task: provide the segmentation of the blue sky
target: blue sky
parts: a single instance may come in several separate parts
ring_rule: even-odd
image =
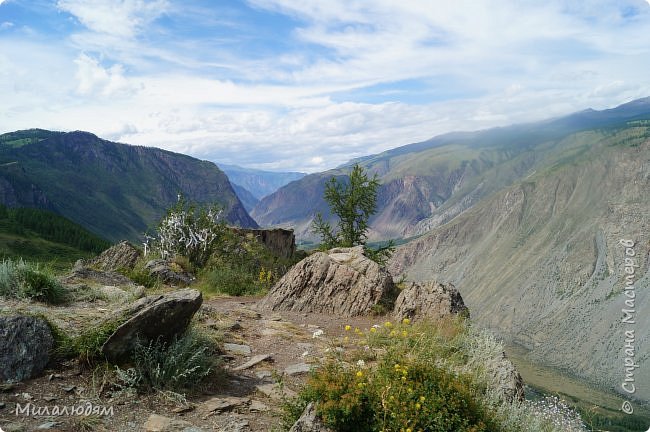
[[[473,130],[557,116],[590,107],[598,110],[650,95],[650,3],[645,0],[500,0],[482,1],[402,0],[295,0],[205,1],[182,0],[0,0],[0,133],[34,127],[58,130],[86,130],[108,139],[178,151],[204,159],[264,169],[314,171],[331,168],[350,159],[425,139],[451,130]]]

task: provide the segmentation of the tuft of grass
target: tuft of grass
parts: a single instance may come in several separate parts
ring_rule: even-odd
[[[86,432],[96,431],[101,426],[102,420],[100,416],[94,415],[84,416],[76,418],[74,424],[75,430]]]
[[[155,390],[176,392],[192,388],[208,376],[216,371],[218,364],[215,356],[216,348],[211,339],[195,330],[190,328],[186,333],[167,342],[160,338],[147,343],[141,342],[136,345],[132,359],[133,366],[126,369],[116,368],[116,373],[122,388],[127,389],[134,389],[144,392]]]
[[[48,269],[39,267],[39,265],[28,263],[20,259],[15,261],[7,258],[0,263],[0,296],[14,298],[27,298],[52,304],[60,304],[67,301],[67,291],[56,279]]]
[[[71,345],[65,349],[73,354],[82,362],[91,365],[95,363],[102,358],[101,348],[106,341],[117,329],[125,320],[124,316],[115,319],[106,321],[82,333],[78,336],[70,340]]]
[[[238,296],[258,294],[262,292],[254,275],[244,266],[238,266],[230,264],[219,266],[214,266],[203,274],[200,279],[199,286],[203,292],[225,294],[233,296]]]
[[[135,283],[149,289],[159,289],[162,284],[159,278],[152,276],[149,271],[145,267],[146,263],[155,258],[158,257],[150,255],[147,257],[140,257],[133,268],[134,269],[119,269],[118,272],[129,278]]]

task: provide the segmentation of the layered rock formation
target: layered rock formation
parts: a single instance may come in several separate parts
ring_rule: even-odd
[[[400,293],[395,302],[395,308],[393,313],[396,319],[400,321],[406,318],[412,320],[425,319],[437,320],[452,315],[460,314],[465,315],[469,315],[469,311],[465,305],[460,294],[451,283],[445,285],[432,281],[428,281],[420,283],[407,282],[405,286]]]
[[[317,252],[297,264],[282,277],[267,296],[260,302],[259,307],[280,310],[333,313],[342,316],[352,316],[368,314],[377,306],[389,300],[395,289],[391,276],[377,264],[363,255],[363,246],[351,248],[338,248],[325,252]]]

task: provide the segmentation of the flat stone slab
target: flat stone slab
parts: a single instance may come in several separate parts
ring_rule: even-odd
[[[224,349],[229,352],[244,355],[249,355],[251,354],[251,350],[250,346],[241,344],[228,343],[224,343]]]
[[[203,430],[184,420],[174,419],[156,414],[151,414],[143,426],[143,430],[146,432],[202,432]]]
[[[265,404],[260,401],[256,400],[252,400],[249,406],[249,411],[252,412],[265,412],[270,410],[270,408]]]
[[[251,399],[240,397],[227,397],[223,398],[215,397],[199,405],[198,409],[210,416],[213,413],[217,413],[231,410],[249,405]]]
[[[259,363],[266,360],[272,359],[272,354],[261,354],[255,356],[245,363],[237,367],[232,369],[234,371],[239,371],[247,369],[254,366]]]
[[[296,363],[298,364],[293,364],[286,367],[284,371],[285,374],[290,376],[303,374],[308,373],[310,372],[312,368],[309,364],[305,363]]]
[[[272,399],[277,400],[282,400],[284,397],[289,398],[293,398],[297,396],[297,393],[290,389],[286,387],[281,388],[278,383],[271,383],[267,384],[256,385],[256,388],[259,392]]]

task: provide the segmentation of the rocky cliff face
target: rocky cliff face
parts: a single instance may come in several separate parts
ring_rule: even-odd
[[[92,231],[114,241],[126,238],[136,242],[143,232],[157,222],[167,208],[176,202],[178,194],[182,194],[190,201],[202,203],[219,203],[225,210],[226,218],[230,223],[245,227],[257,227],[256,223],[248,214],[235,194],[225,174],[212,163],[154,148],[125,145],[102,140],[91,134],[83,132],[61,133],[42,131],[25,131],[0,137],[0,165],[4,167],[0,172],[0,196],[5,204],[23,206],[46,206]],[[10,176],[4,173],[12,166],[18,166],[21,171]],[[33,134],[37,139],[29,139]]]
[[[621,309],[625,308],[624,249],[618,242],[622,239],[632,239],[636,245],[635,310],[650,310],[648,258],[650,239],[650,143],[647,130],[622,129],[605,135],[588,133],[571,139],[575,144],[587,136],[590,146],[577,146],[574,156],[529,177],[479,203],[463,214],[399,249],[392,259],[389,268],[395,274],[403,273],[413,280],[433,279],[452,283],[457,287],[478,323],[491,328],[504,337],[529,349],[531,358],[564,370],[607,388],[619,390],[622,377],[624,330],[629,328],[621,322]],[[650,318],[646,313],[635,316],[636,355],[639,371],[648,371]],[[637,390],[636,397],[649,401],[650,391],[647,387]],[[649,383],[650,375],[642,372],[639,380]]]

